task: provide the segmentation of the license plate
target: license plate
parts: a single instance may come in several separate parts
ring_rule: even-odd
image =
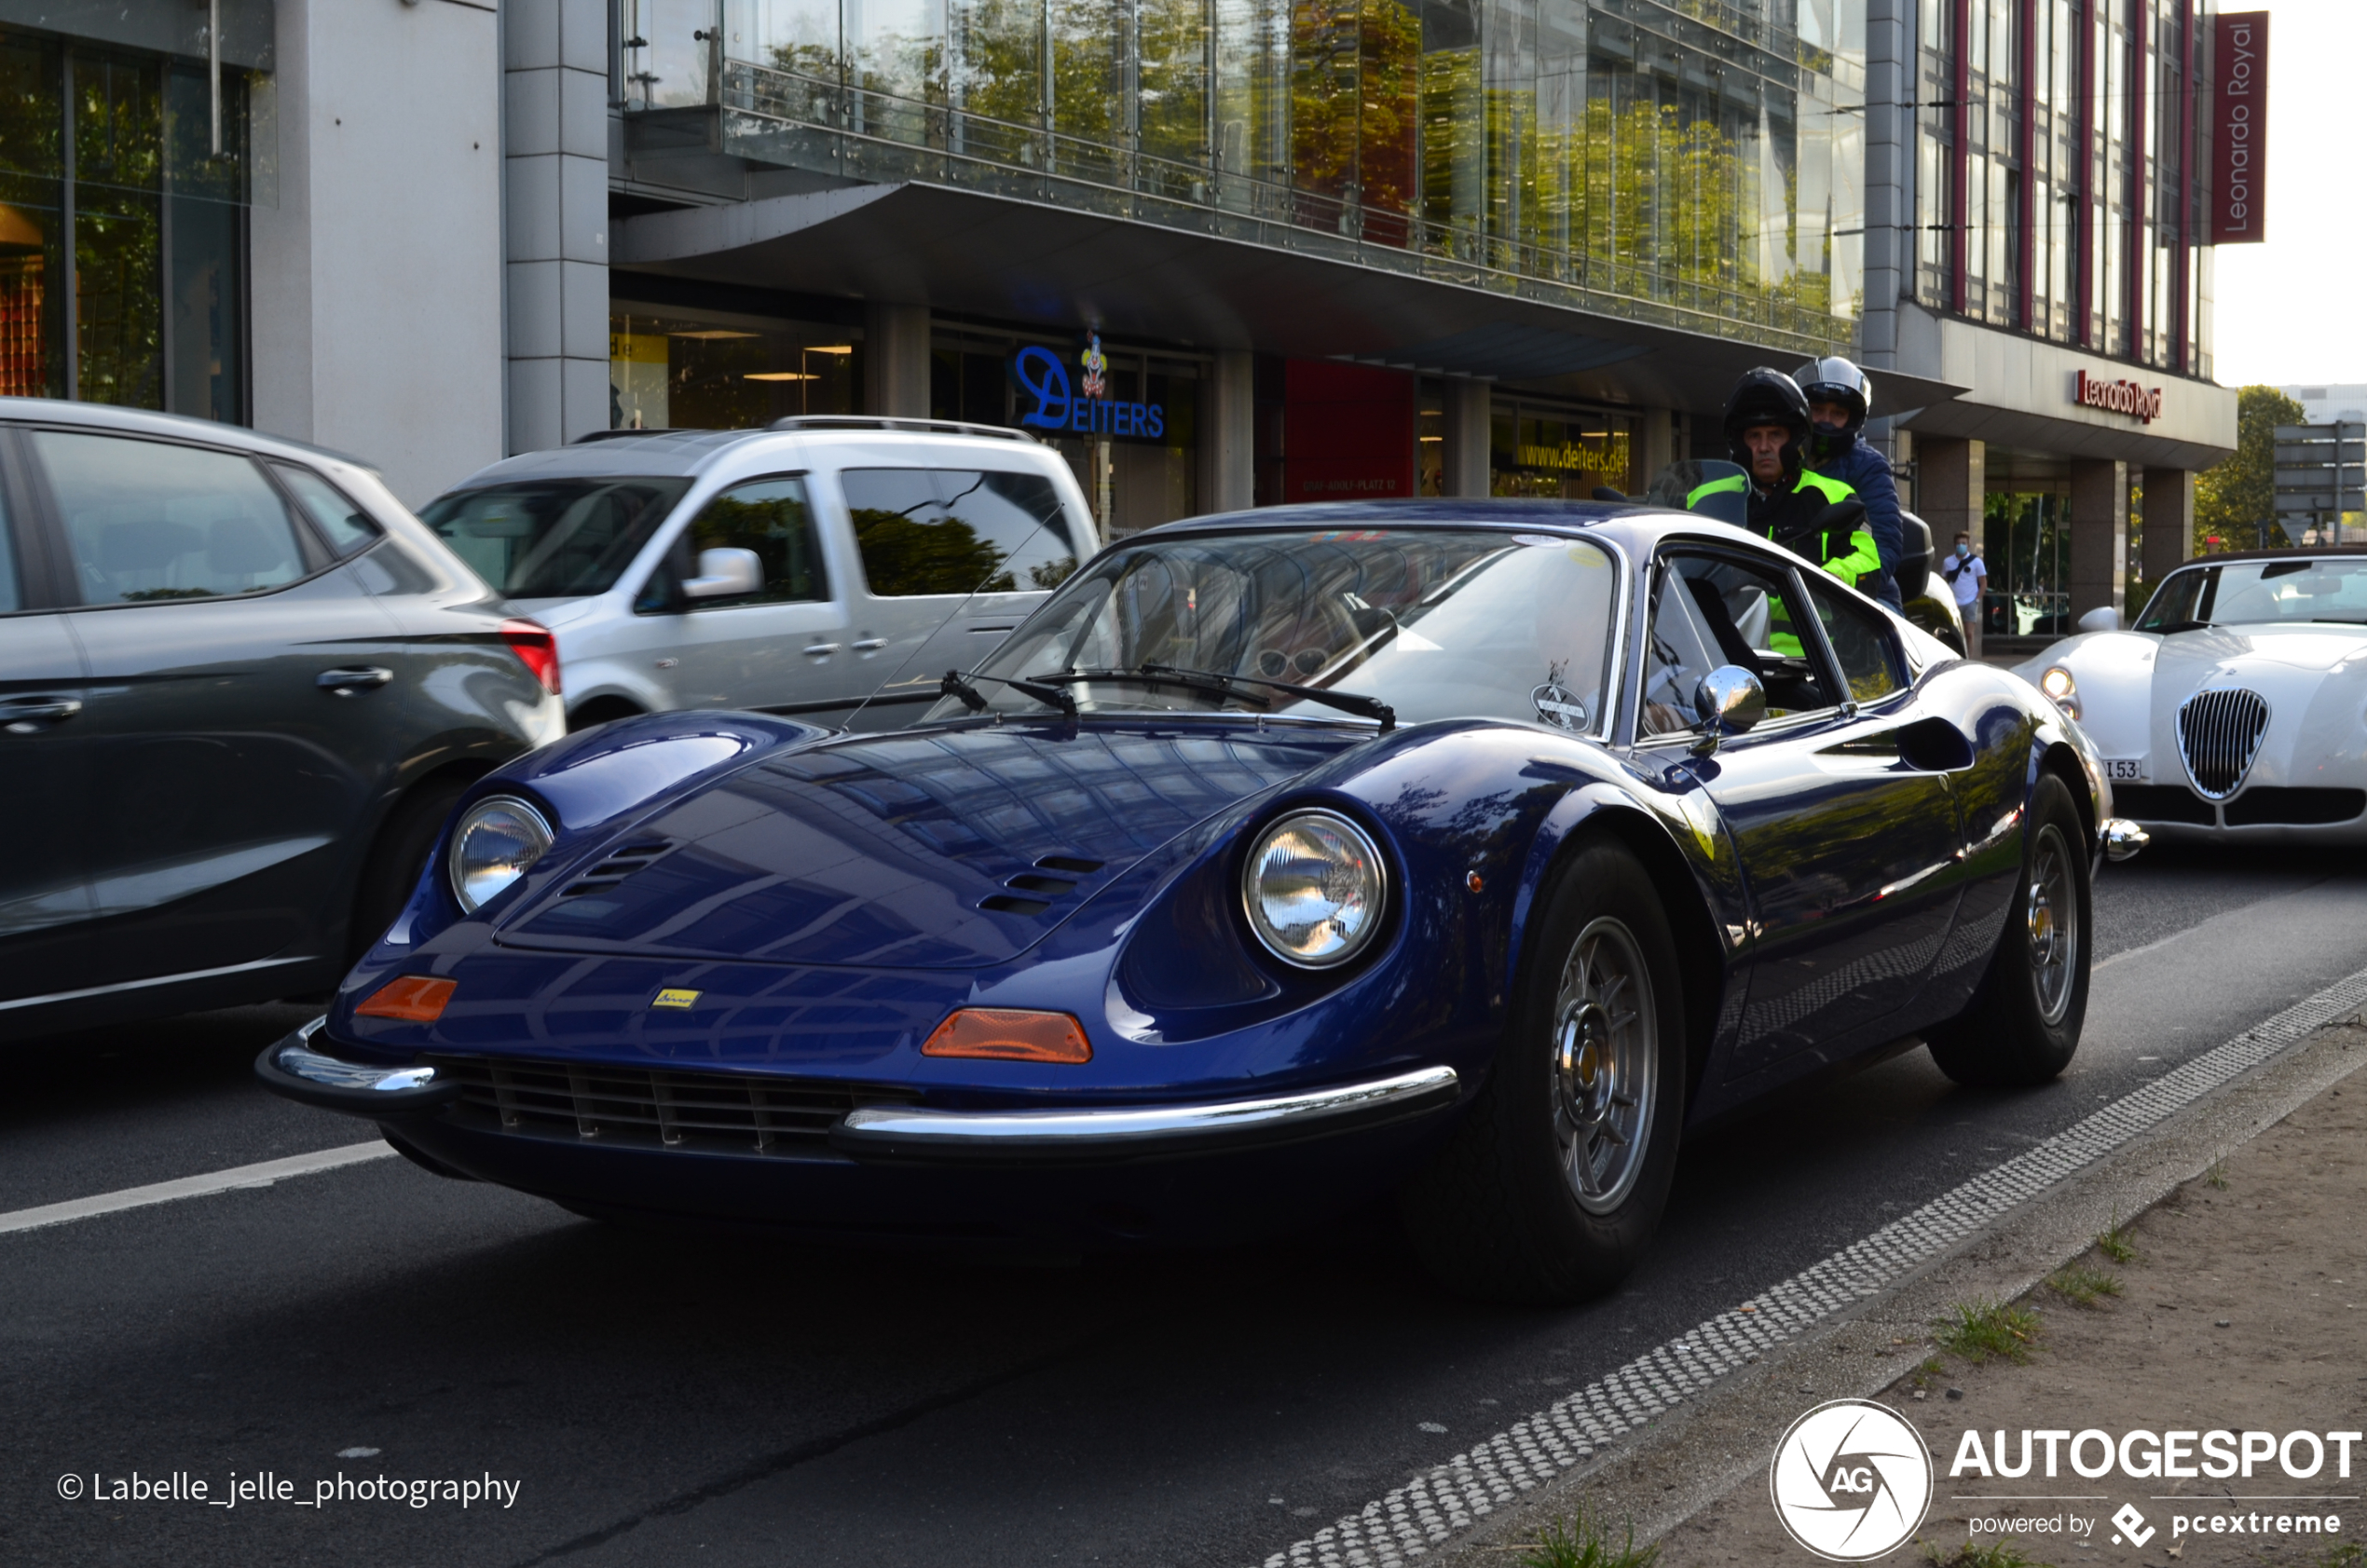
[[[2141,779],[2141,759],[2104,759],[2103,766],[2107,778],[2114,782],[2136,782]]]

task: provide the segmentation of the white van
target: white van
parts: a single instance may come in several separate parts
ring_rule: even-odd
[[[934,421],[830,416],[783,419],[765,431],[601,431],[567,448],[526,454],[488,466],[423,510],[422,518],[480,577],[557,635],[571,729],[649,711],[700,707],[753,708],[837,724],[869,697],[863,729],[898,725],[937,696],[946,669],[971,669],[1101,542],[1070,466],[1054,451],[1016,429]]]

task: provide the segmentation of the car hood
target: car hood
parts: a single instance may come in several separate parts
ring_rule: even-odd
[[[1305,772],[1370,732],[1262,729],[1254,726],[1131,726],[984,725],[847,738],[754,763],[703,784],[584,853],[538,897],[498,920],[499,941],[508,946],[870,968],[969,967],[1006,962],[1033,945],[1144,855],[1197,823]]]

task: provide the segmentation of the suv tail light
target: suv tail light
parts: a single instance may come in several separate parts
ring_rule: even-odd
[[[512,651],[526,666],[549,694],[558,696],[562,690],[559,655],[554,634],[531,620],[513,619],[500,623],[499,634]]]

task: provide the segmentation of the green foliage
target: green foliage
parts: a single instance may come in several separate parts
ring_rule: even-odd
[[[2115,1207],[2111,1225],[2095,1238],[2097,1247],[2115,1263],[2128,1264],[2137,1260],[2139,1253],[2133,1242],[2128,1238],[2127,1226],[2119,1218]]]
[[[1634,1545],[1632,1522],[1626,1527],[1621,1544],[1613,1547],[1604,1525],[1581,1507],[1567,1523],[1555,1522],[1548,1525],[1532,1547],[1524,1551],[1518,1561],[1523,1568],[1651,1568],[1660,1557],[1658,1545],[1638,1548]]]
[[[2273,387],[2253,384],[2238,390],[2238,442],[2235,454],[2197,475],[2195,518],[2195,552],[2198,554],[2258,547],[2260,523],[2270,522],[2268,541],[2272,547],[2289,543],[2274,518],[2274,431],[2276,425],[2305,422],[2304,406]]]
[[[933,523],[919,522],[895,511],[872,508],[852,508],[851,514],[868,581],[874,594],[888,596],[1012,592],[1018,587],[1011,572],[1002,569],[1004,554],[992,541],[981,539],[968,524],[951,519]]]
[[[2074,1264],[2058,1271],[2047,1282],[2058,1294],[2081,1306],[2095,1307],[2102,1296],[2121,1296],[2124,1288],[2118,1278],[2108,1272]]]
[[[2229,1184],[2224,1158],[2214,1158],[2208,1168],[2204,1179],[2207,1184],[2215,1190],[2225,1191]]]
[[[1936,1545],[1925,1544],[1925,1556],[1936,1568],[2048,1568],[2047,1564],[2026,1556],[2018,1546],[2006,1541],[1990,1543],[1966,1543],[1952,1552],[1946,1552]]]
[[[2007,1303],[1977,1299],[1953,1305],[1950,1317],[1940,1320],[1937,1341],[1941,1348],[1977,1366],[1996,1356],[2018,1364],[2027,1361],[2042,1327],[2035,1312]]]

